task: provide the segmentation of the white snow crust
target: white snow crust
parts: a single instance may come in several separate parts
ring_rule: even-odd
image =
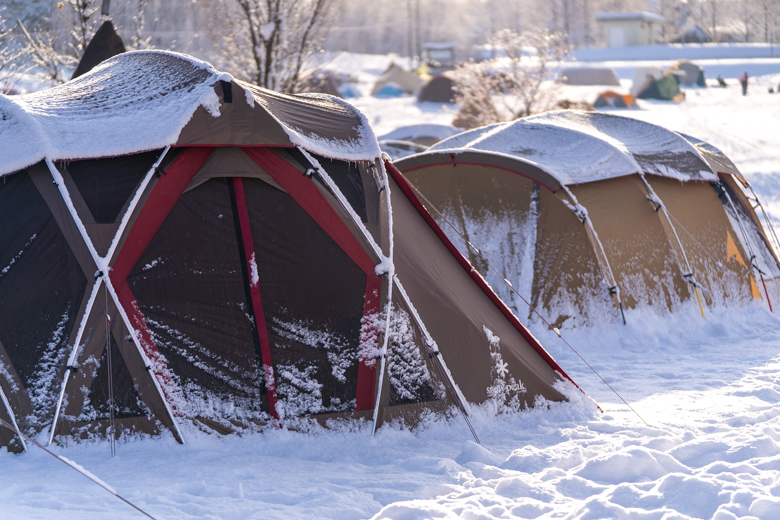
[[[114,156],[161,148],[175,144],[181,131],[190,120],[198,107],[202,106],[214,117],[220,117],[220,102],[214,88],[217,81],[234,81],[230,74],[219,72],[207,63],[186,55],[165,51],[138,51],[121,54],[100,64],[87,74],[65,84],[34,93],[12,96],[0,95],[0,147],[4,155],[0,167],[0,176],[20,170],[46,158],[53,161]],[[338,110],[356,121],[357,140],[338,140],[305,132],[290,121],[284,122],[271,112],[294,144],[321,155],[346,160],[373,160],[380,156],[379,147],[374,134],[364,116],[355,108],[339,99],[319,94],[298,96],[332,110]],[[267,107],[245,87],[244,92],[252,108]]]
[[[477,151],[519,159],[539,167],[556,178],[563,185],[579,184],[643,172],[683,180],[700,180],[717,181],[717,176],[709,170],[694,147],[679,135],[662,127],[615,115],[574,111],[554,111],[510,122],[491,125],[455,135],[432,146],[426,153],[455,154],[470,151]]]

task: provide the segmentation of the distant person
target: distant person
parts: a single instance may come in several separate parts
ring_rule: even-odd
[[[725,80],[720,74],[717,76],[717,80],[720,87],[724,87],[724,89],[727,85]]]
[[[739,81],[742,87],[743,96],[746,96],[748,87],[748,79],[749,77],[747,72],[745,72],[740,76]]]

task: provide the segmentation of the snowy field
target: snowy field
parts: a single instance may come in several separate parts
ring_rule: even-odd
[[[78,463],[156,518],[174,519],[377,518],[416,520],[435,518],[491,519],[495,518],[636,519],[780,519],[780,319],[759,302],[740,309],[708,309],[705,320],[693,306],[671,317],[629,310],[627,324],[563,332],[568,341],[634,408],[641,420],[555,335],[537,326],[533,331],[560,364],[604,411],[574,388],[566,390],[572,401],[511,416],[497,416],[489,409],[474,409],[473,423],[482,445],[475,444],[461,417],[431,418],[413,432],[396,426],[382,428],[372,439],[368,424],[345,424],[305,433],[282,430],[260,435],[216,437],[192,429],[185,431],[187,444],[179,446],[171,437],[124,440],[111,459],[107,442],[53,448],[58,453]],[[722,149],[752,181],[776,222],[780,220],[780,95],[766,92],[780,82],[780,64],[753,80],[748,97],[742,97],[737,87],[687,90],[687,100],[681,104],[640,101],[640,109],[618,112],[700,137]],[[140,514],[40,450],[33,448],[22,456],[0,453],[0,519],[136,519]],[[413,97],[379,99],[366,96],[350,100],[367,115],[379,136],[401,126],[422,123],[450,124],[455,112],[451,105],[417,104]],[[392,58],[343,55],[330,64],[358,77],[364,90]],[[751,71],[752,59],[741,59],[740,67]]]

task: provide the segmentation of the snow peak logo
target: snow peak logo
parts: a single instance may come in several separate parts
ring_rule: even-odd
[[[490,353],[493,364],[491,371],[491,376],[493,380],[493,384],[487,388],[487,392],[490,399],[496,406],[497,413],[507,413],[520,411],[522,408],[522,403],[520,399],[520,395],[525,393],[526,389],[520,381],[516,381],[514,377],[510,375],[508,368],[508,364],[504,362],[500,352],[500,338],[495,335],[491,330],[483,325],[483,331],[488,341],[490,349]]]

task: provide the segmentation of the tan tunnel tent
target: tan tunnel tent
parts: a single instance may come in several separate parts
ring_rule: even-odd
[[[773,231],[768,235],[754,209],[762,208],[745,178],[722,152],[705,142],[639,120],[598,112],[556,111],[511,122],[483,127],[441,141],[425,152],[396,161],[396,165],[417,190],[444,231],[511,308],[523,318],[531,319],[531,311],[517,293],[528,299],[553,325],[570,327],[625,319],[624,310],[646,306],[665,313],[690,304],[706,315],[707,307],[760,299],[768,307],[780,300],[777,284],[780,270],[772,245],[777,241]]]
[[[41,92],[0,99],[0,417],[17,430],[0,429],[0,442],[14,451],[23,448],[20,434],[46,433],[50,439],[169,431],[182,442],[186,425],[220,433],[295,424],[300,418],[363,418],[378,424],[393,418],[415,419],[424,409],[441,410],[455,405],[468,415],[470,404],[491,400],[516,409],[565,398],[558,384],[569,378],[460,255],[411,192],[400,174],[382,160],[375,136],[362,115],[342,100],[321,94],[287,96],[242,83],[193,58],[168,52],[140,51],[117,55],[76,80]]]

